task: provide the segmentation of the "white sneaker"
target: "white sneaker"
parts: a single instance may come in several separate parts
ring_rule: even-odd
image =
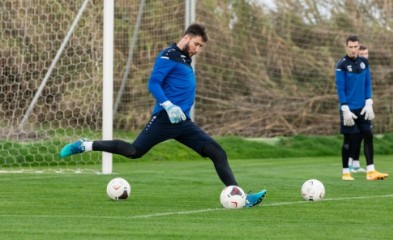
[[[361,172],[365,172],[367,171],[363,168],[359,167],[351,167],[353,166],[349,167],[351,172],[354,173]]]

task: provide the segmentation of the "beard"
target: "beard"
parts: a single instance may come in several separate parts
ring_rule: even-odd
[[[191,57],[194,55],[191,53],[190,52],[189,42],[184,46],[183,51],[185,53],[190,57]]]

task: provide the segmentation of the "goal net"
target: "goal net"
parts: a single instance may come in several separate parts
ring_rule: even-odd
[[[82,157],[78,156],[65,160],[59,158],[59,147],[69,141],[74,141],[81,136],[100,138],[102,94],[101,64],[102,60],[102,6],[91,3],[84,10],[76,27],[71,29],[72,24],[81,10],[83,1],[79,0],[44,1],[25,1],[5,0],[0,3],[1,12],[0,41],[0,59],[2,66],[0,73],[0,168],[4,170],[27,170],[34,167],[59,171],[70,169],[78,171],[87,165],[93,170],[92,164],[100,164],[100,157],[96,154]],[[69,39],[65,39],[68,32],[72,34]],[[54,61],[57,54],[60,54],[57,62]],[[62,52],[60,48],[65,44]],[[38,92],[41,85],[42,91]],[[30,106],[31,112],[27,113]]]
[[[358,34],[363,44],[369,47],[376,117],[373,128],[376,133],[393,132],[393,72],[392,68],[393,50],[393,3],[389,1],[328,1],[324,0],[306,1],[284,0],[280,1],[250,0],[245,1],[218,0],[208,1],[195,1],[195,19],[207,26],[209,41],[204,52],[194,58],[197,81],[197,96],[195,106],[195,122],[212,135],[235,135],[247,137],[293,136],[298,134],[313,135],[338,135],[339,118],[334,76],[334,67],[337,60],[345,54],[344,41],[349,34]],[[103,0],[33,0],[29,1],[1,0],[0,8],[0,171],[50,170],[57,171],[101,171],[101,153],[93,152],[60,159],[59,152],[64,145],[83,137],[93,140],[102,138],[103,70]],[[113,119],[114,137],[132,141],[149,119],[154,100],[147,91],[146,86],[155,58],[160,50],[177,41],[184,32],[187,4],[194,1],[185,0],[151,1],[131,0],[116,0],[114,20],[114,114]]]
[[[94,152],[82,155],[77,155],[64,159],[59,158],[59,151],[66,144],[77,140],[82,137],[93,140],[102,138],[102,131],[103,79],[103,1],[99,0],[51,0],[29,1],[3,0],[0,4],[1,13],[0,36],[0,61],[2,66],[0,70],[0,171],[8,172],[49,171],[64,172],[71,171],[75,172],[88,171],[99,173],[101,169],[101,153]],[[114,54],[114,99],[118,99],[114,114],[117,119],[115,123],[121,138],[131,141],[135,135],[130,132],[139,127],[148,119],[153,101],[146,90],[146,81],[159,48],[162,48],[179,37],[184,29],[185,1],[178,1],[174,4],[168,4],[164,1],[154,1],[141,8],[142,1],[116,0],[115,5]],[[138,27],[136,23],[143,15],[143,22]],[[135,32],[136,27],[145,29],[142,33]],[[143,43],[143,47],[135,45],[138,41]],[[124,129],[131,130],[123,134]],[[133,106],[128,106],[131,101]]]

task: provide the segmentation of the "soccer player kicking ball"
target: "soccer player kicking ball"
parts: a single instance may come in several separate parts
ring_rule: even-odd
[[[121,140],[111,140],[89,141],[82,139],[64,146],[60,153],[60,157],[64,158],[74,154],[90,151],[103,151],[121,155],[133,159],[141,157],[157,144],[169,139],[174,139],[192,149],[203,157],[209,157],[212,161],[219,177],[225,186],[238,185],[233,174],[228,162],[226,153],[218,143],[193,122],[190,120],[190,111],[195,99],[196,89],[196,82],[194,73],[191,63],[191,57],[199,53],[208,41],[208,37],[204,26],[196,23],[189,26],[186,30],[183,36],[177,44],[173,44],[159,53],[155,61],[148,84],[148,89],[154,97],[156,101],[150,120],[132,144]],[[256,193],[247,195],[245,207],[252,207],[261,203],[267,193],[266,189]]]
[[[381,173],[376,170],[374,164],[372,123],[371,122],[374,118],[371,79],[368,60],[362,57],[358,57],[359,41],[358,36],[349,36],[346,40],[346,49],[347,55],[343,57],[338,61],[335,72],[336,76],[336,82],[337,92],[340,104],[340,130],[344,137],[342,148],[342,159],[343,171],[342,180],[354,180],[350,172],[348,162],[349,157],[352,156],[357,143],[356,137],[361,131],[364,141],[364,150],[367,166],[367,171],[366,180],[382,180],[388,177],[388,173]]]

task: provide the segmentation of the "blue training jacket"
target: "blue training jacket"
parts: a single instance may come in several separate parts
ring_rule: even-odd
[[[177,47],[176,44],[172,44],[172,45],[160,52],[156,59],[148,84],[148,89],[155,98],[157,100],[153,110],[153,114],[163,110],[160,104],[168,100],[181,108],[188,118],[190,118],[190,111],[195,99],[196,89],[196,84],[194,72],[191,66],[191,58]]]
[[[336,82],[337,92],[339,99],[340,105],[347,105],[351,109],[359,109],[363,108],[365,104],[365,100],[372,98],[372,89],[370,72],[369,67],[369,63],[367,59],[362,57],[358,57],[354,59],[351,58],[346,55],[338,61],[335,72],[336,74]]]

